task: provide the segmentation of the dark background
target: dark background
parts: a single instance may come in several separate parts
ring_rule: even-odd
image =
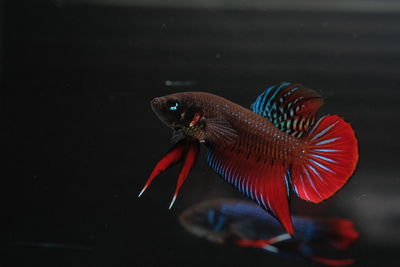
[[[1,134],[4,158],[1,179],[1,266],[167,266],[311,266],[308,262],[293,261],[256,251],[215,245],[186,233],[178,223],[177,216],[181,211],[202,200],[227,196],[244,198],[206,166],[204,152],[183,188],[172,211],[167,210],[179,170],[175,168],[158,177],[141,199],[136,198],[154,165],[169,147],[170,132],[151,111],[149,102],[153,97],[179,91],[193,90],[210,91],[247,107],[267,86],[280,81],[300,82],[320,92],[327,99],[322,113],[339,114],[351,122],[359,138],[360,160],[357,172],[345,188],[332,198],[317,206],[295,199],[292,204],[293,213],[352,218],[362,237],[349,252],[343,253],[341,257],[356,257],[358,266],[398,266],[398,252],[400,248],[400,171],[398,128],[400,121],[400,9],[394,1],[383,1],[384,6],[361,4],[345,8],[302,6],[298,4],[254,6],[232,6],[221,4],[215,7],[197,5],[148,5],[131,1],[129,5],[97,5],[95,1],[6,1],[0,11],[2,20],[1,65]]]

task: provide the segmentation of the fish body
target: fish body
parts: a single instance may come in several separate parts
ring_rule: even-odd
[[[213,94],[202,92],[183,92],[185,93],[172,94],[164,97],[168,99],[181,99],[182,102],[193,102],[189,108],[191,112],[186,111],[183,116],[187,118],[180,128],[185,134],[205,143],[207,147],[222,146],[224,150],[231,150],[237,154],[242,154],[252,160],[261,161],[265,162],[270,159],[291,162],[301,154],[301,143],[299,139],[279,130],[274,124],[258,114],[252,111],[226,99]],[[188,125],[197,112],[201,112],[202,119],[193,127],[183,125]],[[153,107],[159,105],[164,105],[161,99],[157,99],[152,102]],[[156,107],[154,109],[159,116],[163,119],[163,110],[159,114]],[[216,133],[213,127],[219,127],[221,132]],[[206,122],[211,120],[211,126]],[[172,124],[172,128],[175,126],[179,128],[176,124]]]
[[[221,97],[209,93],[199,92],[187,92],[173,94],[153,99],[151,103],[152,109],[162,121],[174,130],[173,140],[177,143],[164,159],[162,165],[157,165],[141,193],[145,190],[157,174],[189,155],[190,160],[183,164],[184,175],[180,175],[172,204],[175,200],[179,189],[196,160],[199,143],[204,143],[208,150],[208,165],[224,179],[257,203],[282,223],[288,233],[295,234],[289,211],[289,200],[292,189],[301,199],[317,203],[329,198],[345,184],[354,172],[358,161],[358,143],[351,126],[337,115],[324,116],[317,120],[316,115],[319,108],[323,104],[322,97],[314,91],[299,84],[280,83],[265,90],[248,109]]]
[[[294,238],[287,234],[284,229],[276,220],[257,205],[247,201],[242,201],[230,199],[221,199],[217,200],[205,201],[186,210],[180,215],[179,220],[187,231],[199,237],[206,238],[211,241],[222,244],[231,244],[243,247],[253,247],[284,256],[307,259],[334,266],[340,266],[352,263],[353,259],[336,260],[317,256],[314,250],[316,248],[337,249],[342,250],[346,249],[358,239],[359,235],[351,221],[346,219],[336,218],[321,218],[298,216],[293,216],[293,223],[295,231]]]

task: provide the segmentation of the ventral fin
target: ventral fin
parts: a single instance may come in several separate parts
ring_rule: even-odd
[[[296,83],[283,82],[270,87],[261,94],[251,106],[252,111],[266,118],[282,131],[297,137],[301,137],[310,125],[314,123],[316,114],[318,110],[323,104],[322,98],[318,93],[313,90]]]
[[[138,197],[140,197],[152,182],[156,176],[157,176],[162,172],[169,168],[173,165],[182,160],[182,158],[185,152],[186,148],[187,145],[185,141],[181,141],[181,142],[176,143],[164,157],[157,163],[152,172],[145,185],[139,194]]]
[[[209,148],[208,163],[221,177],[234,186],[248,197],[256,201],[258,204],[281,222],[287,232],[292,235],[294,234],[292,222],[289,211],[289,199],[288,188],[285,180],[287,168],[281,161],[269,162],[257,161],[257,159],[245,156],[232,151],[224,149],[219,146]]]
[[[173,198],[170,204],[169,209],[171,209],[179,193],[179,191],[189,174],[196,161],[198,153],[199,153],[199,143],[196,141],[190,141],[190,140],[186,143],[188,143],[185,156],[184,157],[183,163],[178,179],[176,186],[175,192],[173,196]]]
[[[215,142],[229,143],[233,141],[237,136],[237,132],[236,131],[232,126],[229,121],[222,117],[216,117],[212,118],[206,118],[207,132],[207,134],[206,141]]]

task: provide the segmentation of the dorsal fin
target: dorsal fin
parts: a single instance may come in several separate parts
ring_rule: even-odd
[[[315,122],[315,115],[323,103],[322,97],[315,91],[300,84],[294,84],[287,82],[283,82],[272,86],[259,95],[255,102],[251,106],[252,111],[266,118],[273,123],[276,127],[285,132],[294,136],[301,137],[307,128]]]

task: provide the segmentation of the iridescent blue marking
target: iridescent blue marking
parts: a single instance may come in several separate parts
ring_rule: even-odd
[[[303,169],[306,174],[307,177],[310,184],[314,190],[319,196],[321,199],[322,197],[316,188],[313,181],[312,182],[312,177],[311,179],[310,175],[306,169],[305,167],[304,169]]]
[[[268,196],[266,199],[267,199],[268,209],[274,213],[275,215],[275,212],[272,207],[270,203]]]
[[[261,205],[258,194],[257,193],[256,191],[255,193],[255,199],[259,206],[261,206]]]
[[[213,170],[216,171],[216,163],[214,158],[213,158],[211,153],[209,154],[211,155],[210,158],[209,163]]]
[[[313,151],[320,152],[329,152],[327,153],[336,152],[342,152],[342,150],[332,149],[313,149]]]
[[[220,168],[220,164],[218,159],[215,159],[215,164],[216,172],[220,175],[221,175]]]
[[[290,83],[282,83],[275,91],[274,93],[269,99],[265,107],[266,107],[266,109],[263,114],[265,115],[267,110],[270,111],[270,105],[271,101],[273,101],[274,100],[276,96],[283,87],[290,85]]]
[[[310,169],[316,174],[319,179],[320,180],[327,185],[326,181],[324,180],[317,170],[315,170],[315,169],[311,164],[307,164]]]
[[[321,168],[332,173],[333,173],[335,172],[325,166],[311,159],[307,159],[310,161]]]
[[[222,164],[222,159],[219,159],[218,164],[218,171],[221,176],[224,177],[223,173],[224,171],[223,164],[222,166],[223,162]]]
[[[211,166],[214,170],[215,171],[217,172],[217,169],[216,160],[212,154],[213,153],[210,153],[211,157],[210,155],[210,162]]]
[[[222,169],[221,164],[219,159],[217,162],[217,172],[220,176],[224,177],[222,175]]]
[[[228,167],[227,176],[225,179],[228,183],[231,183],[231,181],[234,176],[234,169],[232,167]]]
[[[287,193],[288,197],[290,197],[290,192],[289,183],[287,175],[284,176],[284,177],[286,185]]]
[[[224,174],[223,178],[227,181],[229,180],[230,176],[230,169],[232,169],[228,166],[224,166],[223,168],[224,170]]]
[[[269,208],[270,206],[265,204],[263,195],[261,192],[260,196],[262,203],[265,208]],[[268,199],[267,200],[268,202]]]
[[[245,193],[244,186],[245,179],[243,178],[240,183],[240,188],[241,192]]]
[[[234,182],[235,182],[235,187],[239,189],[239,188],[238,184],[241,177],[238,176],[238,178],[237,176]]]
[[[236,172],[233,176],[232,174],[232,176],[229,180],[229,183],[232,185],[234,185],[237,178]]]
[[[326,157],[314,154],[310,154],[310,156],[318,158],[322,160],[334,163],[338,163],[337,162],[331,159],[327,158]]]
[[[298,90],[298,87],[296,87],[292,89],[288,92],[288,96],[295,91]]]
[[[258,111],[261,107],[259,107],[263,105],[262,104],[265,100],[266,96],[268,95],[269,91],[272,88],[270,88],[268,89],[261,94],[257,99],[257,101],[256,108],[254,108]]]
[[[313,140],[317,139],[325,134],[336,125],[339,121],[337,121],[331,125],[320,132],[314,136],[311,140]]]
[[[235,176],[235,177],[232,182],[232,183],[237,189],[237,185],[240,178],[240,173],[237,173]]]
[[[223,166],[223,162],[221,162],[221,175],[225,180],[227,176],[226,173],[226,168],[227,167]]]
[[[341,138],[342,137],[335,137],[337,138],[333,138],[321,141],[315,144],[316,145],[324,145],[335,141]]]
[[[298,190],[295,184],[293,187],[293,188],[296,194],[299,195]]]
[[[250,189],[250,198],[254,200],[253,189],[251,184]],[[253,182],[252,180],[251,182]]]
[[[246,184],[246,194],[248,198],[250,196],[249,191],[249,183],[250,179],[247,179]]]
[[[245,179],[243,183],[245,192],[245,194],[248,198],[249,196],[248,186],[249,180],[248,179]]]
[[[251,107],[253,112],[260,114],[260,109],[262,109],[264,103],[266,98],[269,93],[275,86],[272,86],[266,90],[259,96],[258,97]]]
[[[302,174],[299,175],[302,186],[303,192],[306,198],[306,199],[310,200],[309,196],[308,196],[306,191],[305,188],[305,184],[304,183]]]
[[[215,170],[214,161],[213,153],[212,153],[210,149],[208,152],[207,159],[207,161],[210,167],[214,170]]]
[[[309,135],[311,135],[319,125],[322,120],[325,116],[321,118],[320,118],[313,127],[308,134]]]
[[[228,167],[228,174],[227,181],[230,183],[231,180],[234,175],[234,167]]]
[[[260,104],[259,109],[264,109],[265,99],[266,101],[268,94],[269,96],[270,91],[276,87],[274,86],[270,87],[269,90],[268,88],[266,92],[264,92],[264,95],[261,103]],[[260,113],[260,110],[259,111]]]
[[[272,111],[277,109],[276,103],[273,103],[272,107],[269,109],[268,113],[268,117],[271,117],[271,113]]]

